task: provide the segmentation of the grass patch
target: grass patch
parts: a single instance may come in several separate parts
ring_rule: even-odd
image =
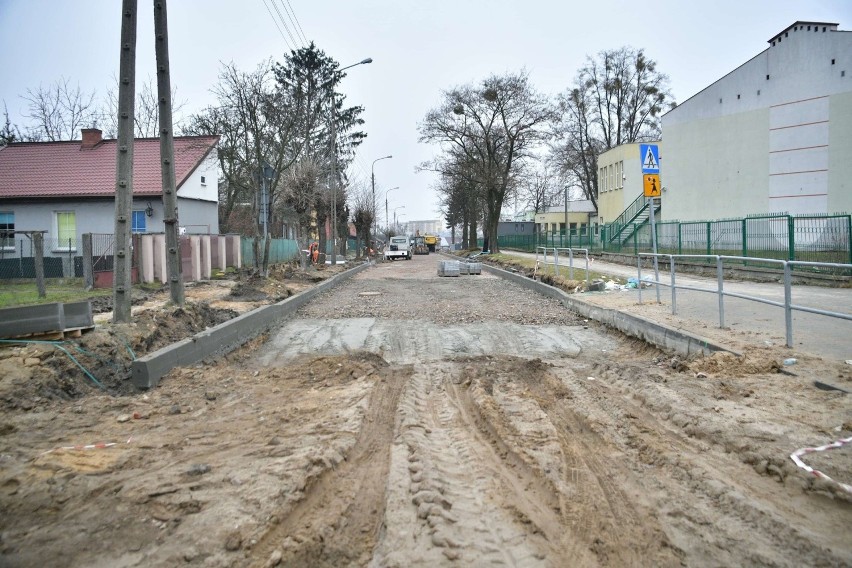
[[[80,279],[75,280],[46,281],[46,298],[39,298],[37,288],[34,282],[26,283],[4,283],[0,290],[0,308],[49,303],[68,303],[87,300],[94,297],[111,296],[113,292],[111,288],[86,291]]]

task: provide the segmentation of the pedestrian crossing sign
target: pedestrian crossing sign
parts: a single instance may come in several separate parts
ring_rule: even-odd
[[[642,170],[643,174],[660,174],[659,157],[659,149],[657,144],[640,144],[640,156],[642,160]]]
[[[658,174],[643,174],[643,179],[644,197],[661,197],[661,190],[659,176]]]

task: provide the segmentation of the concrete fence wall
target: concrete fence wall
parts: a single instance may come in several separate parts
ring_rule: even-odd
[[[196,281],[211,278],[213,270],[224,271],[228,268],[240,268],[241,262],[240,235],[185,235],[180,238],[180,250],[183,281]],[[138,263],[140,281],[150,283],[156,281],[167,283],[166,270],[167,256],[165,234],[141,234],[139,238],[140,253]]]

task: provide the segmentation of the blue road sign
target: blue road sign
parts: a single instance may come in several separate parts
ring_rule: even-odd
[[[659,159],[659,152],[658,145],[654,144],[640,144],[640,155],[642,162],[642,174],[660,174]]]

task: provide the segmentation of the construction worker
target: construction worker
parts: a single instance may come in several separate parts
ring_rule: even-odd
[[[317,264],[318,260],[319,252],[318,247],[318,243],[314,242],[309,246],[311,260],[312,264]]]

